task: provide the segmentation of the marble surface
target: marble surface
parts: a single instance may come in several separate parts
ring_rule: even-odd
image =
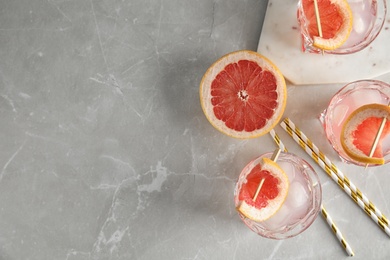
[[[367,47],[359,52],[348,55],[320,55],[309,53],[302,53],[301,48],[301,40],[299,30],[299,26],[296,15],[297,4],[298,0],[270,0],[267,10],[262,31],[259,42],[258,51],[272,60],[281,70],[285,76],[291,83],[296,85],[307,84],[330,84],[350,82],[364,78],[369,78],[378,77],[386,74],[390,72],[390,53],[388,50],[388,44],[390,41],[390,12],[388,11],[383,28],[376,39]],[[390,2],[387,0],[388,7]]]
[[[233,189],[239,172],[249,160],[262,153],[274,150],[275,146],[269,135],[254,140],[238,140],[222,135],[209,124],[200,108],[198,86],[203,74],[213,61],[231,51],[242,49],[257,49],[267,2],[252,0],[235,1],[121,0],[16,0],[0,1],[0,259],[66,259],[70,260],[101,259],[340,259],[348,258],[321,216],[310,228],[297,237],[281,241],[269,240],[256,235],[241,222],[234,208]],[[367,195],[384,213],[390,216],[389,166],[364,170],[354,166],[342,164],[325,140],[317,117],[333,94],[340,88],[341,84],[306,86],[289,85],[286,115],[303,129]],[[389,259],[389,239],[289,138],[278,125],[276,130],[291,151],[308,160],[317,170],[323,185],[323,202],[355,251],[355,259]],[[390,82],[390,74],[378,78]]]

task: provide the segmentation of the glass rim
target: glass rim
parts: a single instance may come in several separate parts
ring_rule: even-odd
[[[333,148],[334,150],[344,162],[352,164],[359,166],[366,166],[366,164],[358,161],[354,160],[347,155],[345,153],[337,144],[335,140],[335,135],[333,131],[331,118],[333,115],[333,109],[329,109],[337,104],[340,96],[349,91],[362,89],[366,89],[367,87],[374,88],[378,88],[382,90],[386,89],[388,93],[384,93],[390,99],[390,84],[383,81],[371,79],[364,79],[355,81],[346,84],[333,95],[325,109],[322,114],[322,124],[325,131],[326,138]],[[390,163],[390,154],[385,159],[385,164]],[[382,164],[368,164],[367,167],[376,167]]]
[[[258,227],[255,231],[252,225],[257,225],[257,227],[261,226],[263,222],[256,222],[247,218],[238,212],[241,219],[247,227],[257,234],[263,237],[271,239],[279,240],[286,239],[299,235],[311,226],[317,217],[321,209],[322,199],[322,187],[319,176],[311,164],[301,157],[293,153],[287,152],[281,152],[279,156],[279,160],[283,160],[283,158],[290,159],[288,158],[296,159],[306,167],[306,171],[309,175],[309,184],[316,184],[312,191],[311,190],[310,194],[313,200],[312,204],[309,211],[305,214],[304,221],[300,222],[297,222],[295,226],[290,229],[286,231],[276,231],[278,232],[270,231],[266,231],[262,232]],[[235,185],[234,196],[235,206],[237,206],[238,198],[238,193],[240,180],[244,174],[248,174],[253,167],[253,166],[248,170],[248,166],[252,165],[256,165],[263,157],[271,158],[273,152],[266,152],[256,157],[246,164],[243,169],[240,173],[239,177]],[[300,224],[304,223],[304,226],[300,226]]]
[[[305,52],[320,53],[324,52],[330,54],[345,55],[355,53],[364,49],[370,45],[379,35],[383,27],[386,20],[387,10],[387,4],[386,0],[372,0],[372,3],[376,3],[376,13],[375,20],[370,30],[366,31],[366,36],[361,40],[355,44],[351,46],[342,46],[334,50],[326,50],[318,48],[313,45],[313,41],[308,35],[306,21],[304,18],[304,13],[303,8],[301,4],[302,0],[299,0],[297,6],[297,18],[300,29],[301,38],[302,44],[302,50]]]

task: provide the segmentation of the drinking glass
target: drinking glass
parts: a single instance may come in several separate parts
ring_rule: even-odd
[[[313,46],[313,39],[309,36],[308,29],[308,22],[304,13],[301,0],[299,0],[298,5],[297,18],[299,23],[302,40],[302,49],[304,52],[315,53],[319,53],[323,52],[333,54],[349,54],[357,52],[363,49],[376,39],[382,28],[386,19],[387,8],[386,4],[386,0],[348,0],[353,16],[353,25],[351,33],[346,42],[340,47],[334,50],[323,50]]]
[[[327,139],[343,161],[349,163],[351,163],[362,166],[367,165],[352,159],[344,152],[340,142],[340,134],[345,121],[352,112],[364,105],[377,103],[378,104],[383,104],[388,105],[390,98],[390,85],[384,82],[376,80],[360,80],[349,83],[339,90],[332,98],[327,108],[321,113],[320,118],[324,128]],[[382,146],[385,162],[386,163],[390,161],[390,142],[384,142]],[[375,164],[371,164],[368,166],[375,166]]]
[[[277,164],[284,170],[289,180],[289,187],[287,197],[281,207],[273,216],[266,220],[261,222],[257,222],[247,218],[239,212],[240,217],[245,224],[254,232],[266,238],[279,239],[286,239],[298,235],[308,228],[315,220],[321,208],[322,195],[322,191],[319,179],[317,174],[309,163],[294,154],[285,152],[281,152],[277,160]],[[242,186],[246,181],[247,176],[256,165],[261,163],[263,157],[271,158],[272,153],[266,153],[253,160],[245,166],[240,175],[235,187],[234,198],[236,208],[240,205],[239,193]]]

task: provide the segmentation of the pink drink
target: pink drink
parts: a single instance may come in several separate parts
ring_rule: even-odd
[[[364,41],[366,36],[370,34],[370,32],[373,28],[375,22],[377,9],[376,1],[368,0],[351,0],[347,2],[349,2],[353,15],[353,27],[350,35],[347,41],[344,43],[343,48],[352,47],[358,43]]]
[[[281,239],[292,237],[299,234],[308,228],[315,219],[320,209],[321,201],[321,186],[317,175],[312,167],[304,160],[290,153],[281,153],[278,158],[277,162],[287,175],[289,180],[289,188],[287,197],[284,203],[278,211],[270,218],[261,222],[256,222],[247,218],[240,214],[241,218],[250,229],[260,235],[268,238]],[[265,157],[270,158],[272,154],[268,153],[259,157],[248,164],[241,173],[235,189],[235,203],[236,207],[240,204],[239,197],[239,193],[242,184],[246,181],[246,177],[257,164],[261,162],[261,158]]]
[[[326,53],[339,54],[350,54],[361,50],[368,46],[379,34],[383,26],[386,16],[387,11],[386,0],[347,0],[350,6],[353,16],[353,25],[351,33],[346,42],[340,47],[334,50],[325,50]],[[306,21],[304,15],[303,9],[301,5],[301,1],[299,1],[298,6],[298,14],[297,14],[300,25],[302,37],[302,47],[305,52],[319,53],[323,51],[311,45],[314,43],[308,34],[306,27]]]
[[[334,95],[328,107],[321,115],[321,120],[325,128],[326,136],[336,151],[345,161],[354,163],[358,165],[362,165],[362,163],[356,162],[348,157],[341,146],[340,139],[341,130],[346,120],[351,113],[360,107],[364,105],[377,103],[378,104],[383,104],[388,105],[390,98],[390,85],[380,81],[370,80],[363,80],[359,81],[353,82],[344,87]],[[389,152],[386,150],[385,154]]]

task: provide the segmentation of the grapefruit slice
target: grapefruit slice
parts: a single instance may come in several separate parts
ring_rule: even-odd
[[[273,63],[263,56],[256,52],[245,50],[230,53],[217,60],[205,73],[200,84],[200,98],[202,109],[208,120],[216,129],[229,136],[237,138],[254,138],[266,134],[278,123],[282,116],[286,105],[287,94],[285,81],[283,75]]]
[[[257,222],[265,221],[275,214],[280,208],[284,202],[288,194],[289,182],[286,173],[281,169],[277,163],[267,158],[263,158],[262,164],[257,164],[246,177],[246,182],[242,184],[239,194],[239,199],[240,203],[237,208],[237,209],[241,214],[250,219]],[[253,199],[259,184],[264,179],[263,183],[255,201]]]
[[[369,164],[384,164],[384,161],[381,142],[390,134],[390,107],[382,104],[369,104],[361,107],[356,110],[348,117],[343,126],[340,137],[340,141],[343,148],[347,155],[352,159],[358,162]],[[370,151],[383,119],[384,118],[388,119],[385,124],[377,146],[372,157],[369,157]]]
[[[317,0],[322,32],[322,38],[319,34],[315,11],[314,0],[302,0],[302,5],[308,25],[308,31],[309,35],[313,40],[313,46],[326,50],[333,50],[339,48],[348,38],[352,30],[353,21],[353,17],[351,9],[347,1],[345,0]]]

